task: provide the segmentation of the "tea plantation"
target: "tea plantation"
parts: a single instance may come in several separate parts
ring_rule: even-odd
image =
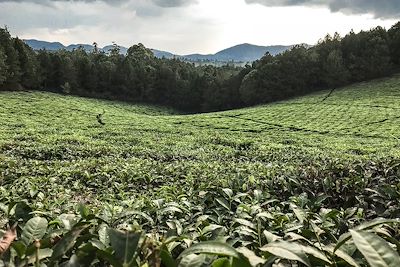
[[[163,108],[98,100],[40,92],[0,92],[0,225],[4,235],[0,245],[2,265],[19,266],[310,266],[400,266],[400,76],[336,89],[328,98],[329,91],[258,107],[204,114],[183,114]],[[96,118],[99,113],[105,125],[101,125]]]

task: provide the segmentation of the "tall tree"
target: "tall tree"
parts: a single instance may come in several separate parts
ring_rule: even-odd
[[[48,89],[56,87],[55,81],[53,80],[53,76],[54,66],[52,58],[52,54],[51,54],[45,50],[39,50],[37,53],[37,58],[39,66],[39,70],[38,75],[40,77],[39,79],[41,82],[41,87],[45,89]]]
[[[340,86],[346,83],[349,77],[349,72],[346,66],[343,58],[342,47],[342,40],[339,34],[336,32],[332,38],[329,34],[321,41],[319,43],[315,49],[318,55],[318,59],[319,63],[320,73],[319,77],[323,86],[329,87],[333,87]]]
[[[337,49],[331,51],[328,55],[326,59],[326,61],[323,67],[324,77],[325,84],[329,87],[333,87],[340,86],[346,84],[347,81],[349,77],[349,73],[344,63],[344,62],[341,50]]]
[[[130,68],[132,76],[129,79],[130,83],[136,85],[134,89],[138,94],[138,99],[141,101],[148,101],[153,102],[154,99],[152,98],[154,89],[154,83],[156,76],[156,67],[157,61],[153,53],[150,49],[147,49],[144,45],[139,43],[138,45],[133,45],[128,49],[125,63],[131,66]]]
[[[17,52],[21,76],[20,80],[20,84],[25,88],[29,89],[33,89],[37,88],[40,83],[39,78],[39,73],[38,69],[39,65],[35,54],[33,50],[21,40],[18,38],[14,38],[14,48]]]
[[[96,69],[92,60],[93,57],[90,57],[83,47],[80,47],[72,52],[71,55],[76,71],[77,75],[77,85],[81,91],[92,93],[90,92],[96,92],[97,86],[97,80],[98,82],[97,76]],[[96,54],[100,52],[95,49],[92,53]]]
[[[77,78],[77,72],[73,61],[71,57],[71,52],[66,51],[62,50],[55,53],[51,53],[52,69],[50,75],[51,76],[50,81],[53,87],[51,89],[59,91],[63,91],[65,93],[78,93],[77,89],[78,85]]]
[[[13,41],[10,34],[7,29],[4,29],[0,28],[0,45],[3,49],[6,56],[7,72],[5,84],[6,82],[8,85],[13,86],[18,85],[18,84],[21,80],[21,71],[20,64],[18,58],[18,52],[14,49],[13,42]]]
[[[368,32],[366,39],[367,46],[365,51],[366,53],[362,56],[365,60],[366,68],[365,67],[366,75],[365,79],[372,79],[376,78],[381,77],[390,73],[392,68],[390,55],[389,38],[387,31],[381,27],[376,27]]]
[[[7,77],[7,70],[6,59],[7,59],[2,47],[0,45],[0,87],[6,79]]]
[[[357,34],[352,32],[344,37],[342,43],[342,49],[344,61],[350,73],[351,78],[350,82],[357,82],[380,77],[389,73],[391,69],[390,54],[388,35],[385,29],[378,27],[367,32],[363,31]]]
[[[397,65],[400,65],[400,22],[399,22],[394,25],[388,32],[389,38],[389,42],[391,57],[392,62]]]

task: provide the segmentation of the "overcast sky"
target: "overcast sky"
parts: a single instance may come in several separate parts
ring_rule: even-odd
[[[58,41],[64,44],[97,42],[102,46],[115,42],[121,45],[128,46],[140,42],[149,47],[181,54],[196,53],[214,53],[227,47],[242,43],[249,43],[261,45],[287,45],[299,43],[315,44],[319,39],[328,33],[332,34],[336,31],[344,35],[351,30],[367,30],[378,25],[388,28],[400,19],[400,0],[224,0],[69,0],[0,0],[0,26],[7,25],[11,33],[25,39],[37,39],[49,41]]]

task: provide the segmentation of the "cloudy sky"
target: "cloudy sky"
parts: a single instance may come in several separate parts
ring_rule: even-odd
[[[313,44],[328,33],[332,34],[336,31],[344,35],[352,29],[356,31],[367,30],[378,25],[388,28],[400,19],[400,0],[394,0],[197,0],[0,0],[0,26],[7,25],[12,34],[27,39],[31,38],[49,41],[59,41],[64,44],[97,42],[101,45],[106,45],[112,42],[127,46],[140,42],[144,43],[147,47],[170,51],[179,54],[198,53],[214,53],[224,48],[242,43],[249,43],[261,45],[267,45],[304,43]]]

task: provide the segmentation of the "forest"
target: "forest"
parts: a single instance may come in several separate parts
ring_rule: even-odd
[[[226,110],[281,100],[329,88],[335,88],[353,83],[387,76],[398,71],[400,64],[400,21],[388,30],[378,27],[358,33],[351,32],[343,37],[336,33],[332,36],[328,35],[312,47],[296,46],[290,50],[276,56],[268,54],[244,68],[229,66],[217,67],[209,65],[199,66],[176,59],[155,58],[151,50],[140,44],[131,46],[126,55],[121,54],[117,44],[107,53],[100,51],[95,44],[94,50],[88,54],[83,48],[71,52],[63,50],[55,52],[42,50],[34,51],[17,37],[12,37],[7,28],[0,29],[0,90],[37,90],[108,99],[168,106],[187,112],[204,112]]]

